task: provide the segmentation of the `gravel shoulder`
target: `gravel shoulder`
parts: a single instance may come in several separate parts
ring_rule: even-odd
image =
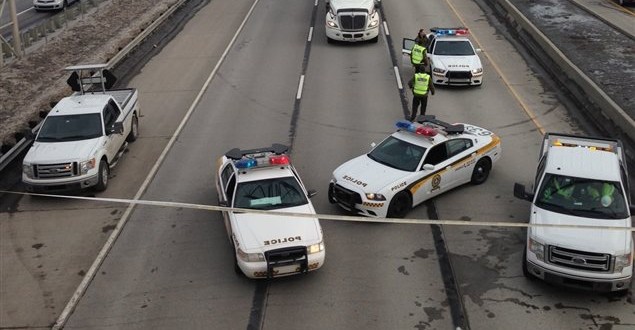
[[[105,63],[177,0],[112,0],[100,5],[92,14],[73,22],[69,26],[40,47],[34,50],[30,49],[25,57],[0,68],[0,140],[3,150],[16,143],[16,135],[37,124],[46,113],[51,109],[50,104],[72,93],[66,84],[67,74],[63,69],[70,65],[97,63]]]

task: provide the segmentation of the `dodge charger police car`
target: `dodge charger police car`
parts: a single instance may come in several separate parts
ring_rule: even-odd
[[[337,168],[333,173],[329,188],[328,198],[331,203],[335,203],[347,210],[361,215],[373,217],[404,217],[412,207],[453,188],[465,183],[481,184],[486,181],[494,163],[501,157],[501,146],[499,137],[488,130],[470,124],[449,124],[436,119],[435,116],[420,116],[415,123],[403,120],[397,122],[397,131],[389,136],[368,153],[348,161]]]
[[[481,85],[483,81],[483,67],[477,53],[481,49],[475,49],[467,36],[469,32],[467,28],[432,28],[428,35],[427,56],[430,63],[430,70],[433,83],[440,85]],[[408,55],[415,40],[404,38],[402,52]]]
[[[323,266],[325,256],[325,249],[322,230],[318,219],[296,216],[283,216],[230,211],[223,214],[226,229],[235,253],[235,269],[250,278],[270,278],[310,272]],[[288,147],[275,143],[271,147],[248,150],[232,149],[219,159],[216,181],[219,205],[242,209],[273,210],[280,212],[316,214],[310,199],[316,192],[306,190],[287,153]]]

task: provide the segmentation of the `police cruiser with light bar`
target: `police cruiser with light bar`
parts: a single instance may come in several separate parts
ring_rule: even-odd
[[[468,37],[470,31],[466,28],[459,27],[457,28],[431,28],[432,33],[428,35],[427,56],[430,63],[430,69],[433,83],[440,85],[481,85],[483,81],[483,67],[477,53],[481,49],[475,49]],[[406,54],[410,53],[414,40],[410,39],[404,38],[402,52]]]
[[[223,212],[226,230],[235,251],[235,269],[250,278],[269,278],[309,272],[318,269],[323,265],[325,257],[325,249],[322,230],[318,218],[256,214],[242,212]],[[273,210],[280,212],[315,214],[315,210],[309,198],[315,195],[315,191],[307,191],[287,154],[288,146],[273,143],[272,147],[249,150],[232,149],[219,159],[216,180],[219,205],[242,209]]]
[[[531,202],[530,224],[552,224],[590,226],[603,226],[621,228],[626,230],[569,228],[565,227],[532,227],[527,229],[527,242],[523,259],[523,272],[525,276],[569,286],[600,291],[626,291],[632,282],[634,245],[631,232],[627,230],[632,227],[631,215],[635,208],[630,202],[628,172],[622,143],[616,139],[584,137],[555,133],[547,133],[544,138],[533,189],[528,192],[522,184],[515,183],[514,196]]]
[[[346,210],[362,215],[374,217],[404,217],[412,207],[453,188],[468,182],[479,184],[485,182],[494,163],[501,157],[500,137],[487,130],[470,124],[451,124],[435,119],[435,116],[419,116],[416,123],[404,120],[396,122],[397,130],[368,153],[348,161],[337,168],[334,172],[330,183],[328,196],[331,203],[336,203]]]

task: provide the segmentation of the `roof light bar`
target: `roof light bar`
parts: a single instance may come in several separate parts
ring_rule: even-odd
[[[435,33],[435,34],[440,36],[443,35],[448,35],[453,36],[451,35],[461,36],[468,35],[469,33],[469,29],[464,27],[446,28],[442,28],[436,27],[431,29],[431,32]]]
[[[421,135],[428,137],[434,137],[438,133],[434,127],[432,127],[415,123],[410,122],[405,120],[401,120],[396,123],[396,127],[416,134]]]

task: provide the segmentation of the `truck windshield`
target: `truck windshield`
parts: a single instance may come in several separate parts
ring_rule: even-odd
[[[628,217],[628,211],[623,191],[619,182],[597,180],[565,176],[548,173],[546,173],[536,198],[536,206],[555,212],[590,218],[607,219],[624,219]]]
[[[293,177],[285,177],[281,178],[277,178],[239,183],[237,187],[235,198],[234,207],[250,209],[276,209],[292,207],[307,204],[308,202],[307,198],[296,179]]]
[[[437,41],[434,50],[434,55],[453,56],[466,56],[475,55],[473,48],[468,41],[462,40],[464,41]]]
[[[49,142],[72,141],[91,139],[102,136],[102,127],[100,114],[81,114],[77,115],[51,116],[47,117],[42,126],[37,137],[37,142]]]
[[[412,172],[416,170],[426,150],[424,147],[418,146],[404,141],[391,136],[381,143],[366,156],[377,162],[396,169]]]

